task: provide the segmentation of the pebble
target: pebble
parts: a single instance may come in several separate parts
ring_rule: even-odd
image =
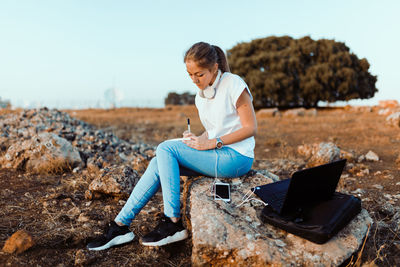
[[[365,190],[359,188],[351,192],[353,194],[360,194],[360,195],[365,193]]]
[[[13,234],[6,242],[2,250],[3,252],[19,254],[27,250],[33,246],[34,242],[32,237],[27,231],[23,230],[19,230]]]
[[[383,186],[378,184],[375,184],[371,187],[377,188],[375,189],[383,190]]]
[[[365,159],[369,161],[373,161],[375,162],[379,161],[379,156],[374,152],[370,150],[365,156]]]
[[[275,240],[275,244],[279,247],[285,247],[286,245],[286,243],[279,239],[277,240]]]

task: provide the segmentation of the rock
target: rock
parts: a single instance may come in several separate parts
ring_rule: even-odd
[[[323,245],[318,245],[269,225],[261,222],[256,214],[262,209],[255,201],[237,207],[245,193],[252,187],[272,182],[274,179],[267,174],[259,176],[257,180],[251,177],[226,181],[236,186],[232,186],[232,202],[228,203],[220,201],[214,201],[212,196],[208,192],[213,179],[205,178],[194,181],[189,195],[191,204],[190,211],[192,230],[192,266],[228,266],[232,265],[239,266],[338,266],[359,249],[367,232],[368,226],[373,221],[365,209],[333,238]]]
[[[306,112],[306,109],[304,108],[293,108],[295,109],[290,109],[284,112],[283,115],[285,117],[296,117],[301,116],[301,117],[305,116]]]
[[[365,159],[369,161],[375,161],[375,162],[379,161],[379,156],[374,152],[370,150],[365,156]]]
[[[306,109],[305,114],[305,116],[316,117],[318,113],[316,108],[311,108],[313,109]]]
[[[365,190],[364,190],[360,188],[357,189],[351,192],[352,194],[361,195],[365,194]]]
[[[379,190],[383,190],[383,186],[378,184],[375,184],[371,186]]]
[[[396,112],[394,113],[393,113],[387,117],[386,118],[386,122],[391,125],[394,126],[395,126],[399,127],[400,125],[400,112]]]
[[[399,154],[396,159],[395,163],[399,166],[400,166],[400,154]]]
[[[389,115],[393,113],[393,110],[389,108],[384,108],[386,109],[381,109],[378,111],[378,115],[388,116]]]
[[[21,169],[29,171],[33,173],[45,173],[58,172],[69,169],[70,171],[74,167],[83,164],[78,150],[71,145],[67,140],[52,133],[41,133],[33,137],[32,139],[23,141],[22,144],[15,143],[9,147],[6,154],[0,158],[0,163],[3,167],[8,168]]]
[[[74,266],[87,266],[93,263],[96,259],[96,255],[89,252],[88,250],[84,249],[79,249],[75,254],[75,259]]]
[[[113,165],[113,166],[102,169],[99,176],[92,181],[89,186],[89,190],[93,193],[98,193],[120,197],[128,197],[133,188],[139,179],[139,174],[129,166],[119,166]],[[85,196],[87,199],[91,199],[94,197],[89,195],[91,194],[85,192]]]
[[[383,100],[379,101],[379,107],[382,108],[394,108],[399,107],[399,104],[397,100]]]
[[[379,212],[385,215],[392,217],[395,213],[395,208],[389,203],[385,202],[380,208]]]
[[[339,159],[340,157],[340,150],[335,144],[331,143],[326,143],[322,142],[322,143],[310,145],[303,145],[299,146],[297,150],[299,154],[306,156],[308,159],[307,167],[311,167],[316,166],[334,161]]]
[[[313,154],[313,145],[300,145],[299,147],[298,145],[297,151],[299,154],[304,156],[308,158],[310,158]]]
[[[28,171],[27,167],[32,166],[34,172],[38,172],[36,163],[38,162],[41,169],[45,172],[48,167],[54,168],[47,171],[67,171],[84,172],[86,167],[93,173],[113,164],[123,164],[123,160],[135,161],[138,156],[141,163],[148,162],[154,155],[155,148],[146,144],[139,143],[132,143],[119,139],[111,132],[105,132],[101,130],[97,130],[92,126],[82,121],[72,118],[67,113],[52,109],[43,108],[41,109],[28,109],[18,113],[8,113],[0,116],[0,152],[8,152],[6,153],[0,153],[0,168],[10,168]],[[53,158],[54,153],[60,154],[72,163],[67,161],[68,164],[60,163],[58,155]],[[40,140],[38,143],[37,137],[43,137],[44,134],[47,138],[52,140]],[[50,161],[53,163],[48,166],[42,166]],[[78,166],[67,166],[65,170],[63,165],[70,165],[72,164]],[[36,154],[32,155],[35,149]],[[76,158],[78,162],[74,162]]]
[[[392,221],[393,227],[396,232],[400,230],[400,211],[399,211],[393,216]]]
[[[19,230],[13,234],[6,242],[2,250],[3,252],[20,254],[21,253],[27,250],[33,246],[34,246],[34,242],[32,237],[27,231],[23,230]]]
[[[356,158],[356,156],[354,152],[355,151],[350,151],[340,150],[340,158],[344,158],[347,159],[348,164],[350,162],[354,162]]]
[[[279,108],[267,108],[263,109],[260,109],[256,114],[257,118],[261,118],[272,117],[281,116],[281,114],[278,109]]]

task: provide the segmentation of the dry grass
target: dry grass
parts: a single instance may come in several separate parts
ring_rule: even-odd
[[[342,178],[339,189],[351,192],[359,188],[364,189],[370,201],[363,201],[363,207],[368,210],[375,223],[371,227],[368,235],[358,253],[350,262],[348,266],[399,266],[399,249],[393,244],[400,240],[399,235],[391,226],[391,217],[381,213],[381,207],[388,201],[382,194],[398,194],[400,188],[395,184],[400,182],[400,172],[396,163],[400,149],[400,135],[398,129],[386,125],[383,117],[374,112],[361,112],[336,108],[338,109],[319,109],[317,117],[266,117],[258,121],[259,128],[256,140],[256,160],[253,168],[266,168],[283,177],[304,166],[304,158],[296,153],[298,145],[332,141],[345,151],[353,151],[358,156],[364,154],[371,150],[377,153],[382,161],[378,162],[363,162],[364,166],[357,166],[351,171],[345,171],[346,178]],[[4,170],[0,171],[0,241],[4,242],[12,233],[19,229],[25,229],[32,233],[37,243],[35,247],[18,256],[0,255],[0,266],[31,266],[74,265],[75,255],[79,249],[83,249],[93,232],[100,232],[106,222],[113,219],[123,204],[119,199],[109,198],[90,201],[84,198],[84,194],[92,178],[85,175],[65,174],[62,167],[54,163],[54,167],[37,175],[32,175]],[[194,107],[168,107],[164,109],[140,109],[86,110],[70,111],[71,115],[101,128],[110,130],[123,139],[155,145],[166,139],[180,136],[186,128],[186,118],[190,117],[192,131],[199,135],[203,130]],[[91,254],[92,260],[88,266],[134,266],[138,265],[151,266],[190,266],[191,239],[182,243],[164,248],[152,249],[143,247],[136,241],[129,245],[106,252]],[[140,237],[156,225],[156,217],[162,209],[162,198],[159,192],[130,227]],[[362,176],[355,175],[363,168],[369,168],[369,174]],[[385,189],[379,190],[372,186],[376,184],[382,185]],[[398,200],[392,205],[399,206]]]

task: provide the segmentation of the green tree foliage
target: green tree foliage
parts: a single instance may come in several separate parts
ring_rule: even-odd
[[[288,36],[278,37],[273,36],[265,38],[256,39],[248,43],[240,43],[227,51],[228,58],[232,72],[241,76],[249,86],[254,98],[254,104],[256,108],[271,107],[316,107],[319,101],[334,102],[338,100],[365,99],[373,97],[377,90],[375,86],[377,78],[368,72],[370,65],[366,59],[358,59],[356,55],[350,52],[348,47],[343,43],[325,39],[315,41],[308,37],[304,37],[300,39],[294,39]]]
[[[165,105],[193,105],[195,102],[195,95],[191,94],[187,92],[180,94],[173,92],[169,92],[168,95],[164,100]]]

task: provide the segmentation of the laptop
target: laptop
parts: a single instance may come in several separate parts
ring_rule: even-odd
[[[342,159],[314,167],[301,170],[294,173],[291,178],[253,188],[255,194],[272,207],[274,211],[281,215],[289,215],[297,212],[306,205],[330,199],[333,195],[335,191],[346,162],[346,159]]]

